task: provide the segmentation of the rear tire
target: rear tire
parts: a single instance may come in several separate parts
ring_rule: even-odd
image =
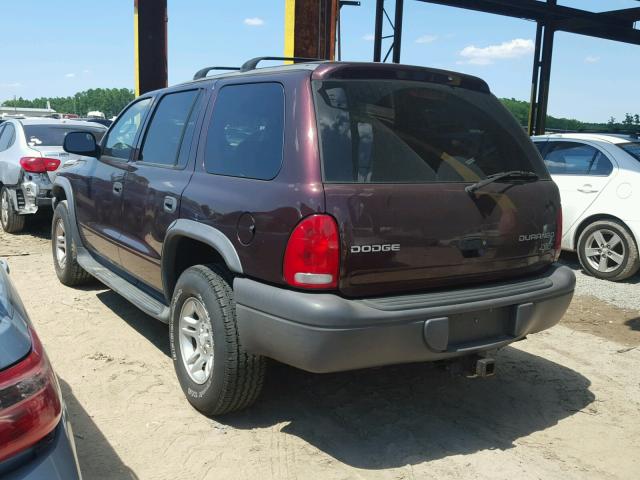
[[[11,196],[8,188],[3,186],[0,192],[0,223],[3,229],[7,233],[19,233],[24,229],[25,223],[25,215],[19,215],[15,210],[12,202],[11,201]]]
[[[77,263],[77,249],[71,234],[70,223],[70,218],[66,200],[62,200],[56,207],[53,216],[52,222],[51,241],[53,258],[53,262],[56,274],[61,283],[67,286],[76,286],[87,283],[92,277]]]
[[[243,347],[238,333],[235,304],[230,275],[223,269],[215,265],[196,265],[185,270],[178,280],[173,297],[170,327],[170,340],[173,362],[181,386],[190,403],[198,410],[209,416],[220,415],[245,408],[254,403],[262,390],[267,364],[263,357],[249,353]]]
[[[577,248],[579,260],[585,272],[597,278],[613,281],[622,281],[634,275],[640,267],[640,260],[636,243],[632,235],[625,226],[615,220],[600,220],[594,222],[585,228],[579,238]]]

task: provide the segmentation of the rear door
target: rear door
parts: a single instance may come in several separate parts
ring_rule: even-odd
[[[349,296],[378,295],[508,278],[538,270],[554,261],[553,247],[559,204],[558,193],[532,143],[510,114],[489,93],[423,82],[373,80],[326,80],[313,82],[319,131],[327,212],[337,219],[341,232],[342,252],[340,291]],[[531,182],[495,182],[470,195],[464,188],[492,174],[513,170],[537,173],[538,180]]]
[[[193,172],[193,164],[188,168],[191,151],[195,154],[195,146],[192,147],[196,125],[201,108],[203,91],[196,89],[168,93],[160,98],[154,111],[126,176],[123,197],[120,258],[124,269],[154,289],[162,291],[160,261],[163,242],[169,225],[179,217],[181,196]]]
[[[85,244],[96,253],[117,265],[121,264],[119,254],[119,243],[123,224],[122,219],[122,197],[124,190],[124,178],[130,166],[129,160],[133,153],[141,126],[147,114],[153,99],[149,97],[134,102],[121,114],[108,132],[102,143],[102,153],[99,159],[91,162],[91,168],[87,175],[86,182],[76,188],[74,192],[77,220]]]
[[[611,179],[616,169],[612,159],[594,145],[580,141],[555,139],[550,139],[544,151],[544,161],[560,191],[563,211],[563,232],[569,234],[570,229],[579,221],[583,214],[599,196]]]

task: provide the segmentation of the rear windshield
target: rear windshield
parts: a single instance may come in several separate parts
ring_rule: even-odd
[[[531,171],[543,178],[550,178],[537,151],[516,121],[492,95],[461,88],[411,81],[365,80],[327,80],[313,82],[323,167],[324,182],[332,183],[400,183],[473,182],[492,174],[513,170]]]
[[[101,128],[78,126],[36,125],[24,125],[24,129],[26,140],[29,146],[33,147],[46,146],[62,146],[66,135],[71,132],[80,131],[87,131],[93,133],[97,141],[100,141],[102,137],[105,133],[107,129]]]
[[[628,142],[630,143],[626,143],[616,144],[632,156],[638,160],[640,160],[640,142]]]

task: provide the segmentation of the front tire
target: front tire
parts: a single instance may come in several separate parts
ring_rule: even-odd
[[[254,403],[262,390],[266,369],[266,362],[263,357],[249,353],[243,348],[238,332],[234,297],[230,277],[226,271],[217,266],[196,265],[184,271],[178,280],[173,297],[170,330],[171,351],[175,369],[182,388],[190,403],[198,410],[209,416],[220,415],[245,408]]]
[[[622,281],[634,275],[640,267],[640,262],[637,245],[632,235],[624,225],[613,220],[600,220],[594,222],[585,228],[579,237],[577,250],[580,262],[584,270],[591,275],[597,278],[613,281]]]
[[[77,250],[71,234],[70,223],[70,218],[66,200],[63,200],[56,206],[52,221],[51,241],[54,267],[57,276],[61,283],[68,286],[77,286],[88,282],[92,277],[77,263]]]
[[[0,223],[4,231],[8,233],[19,233],[24,229],[25,223],[25,216],[17,213],[14,208],[9,190],[7,187],[2,187],[0,194]]]

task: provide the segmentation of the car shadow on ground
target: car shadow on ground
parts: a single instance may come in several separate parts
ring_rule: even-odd
[[[640,317],[635,317],[637,318],[630,319],[624,322],[624,324],[628,326],[631,330],[638,331],[640,331]]]
[[[589,389],[590,381],[575,371],[540,357],[509,347],[499,354],[498,373],[496,377],[484,379],[471,379],[456,377],[432,365],[418,364],[388,367],[335,374],[315,375],[280,365],[271,369],[265,392],[255,405],[246,410],[215,419],[220,422],[238,429],[270,428],[283,422],[289,422],[281,431],[300,438],[338,460],[353,467],[367,469],[386,469],[485,450],[513,448],[518,439],[553,426],[560,421],[585,409],[595,398]]]
[[[321,375],[307,373],[272,361],[264,392],[254,405],[243,411],[215,418],[219,422],[237,429],[271,428],[285,422],[282,431],[300,438],[345,464],[364,469],[385,469],[484,450],[513,448],[518,439],[553,426],[562,420],[586,409],[595,399],[588,379],[575,371],[546,359],[508,346],[499,352],[497,359],[497,376],[485,379],[470,379],[453,375],[433,364],[413,364]],[[104,304],[164,353],[169,356],[168,327],[143,313],[114,292],[109,290],[96,295]]]
[[[106,290],[97,294],[97,298],[107,307],[121,318],[136,331],[146,338],[163,353],[170,357],[169,332],[167,325],[147,315],[114,291],[110,290]]]
[[[127,466],[126,466],[76,398],[71,388],[63,379],[59,378],[62,394],[66,404],[73,431],[82,474],[85,479],[104,479],[125,480],[138,479],[137,475]]]

